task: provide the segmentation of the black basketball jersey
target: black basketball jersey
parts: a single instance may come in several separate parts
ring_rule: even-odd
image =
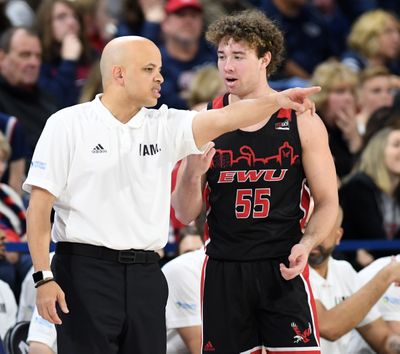
[[[273,115],[262,129],[252,132],[238,130],[227,133],[214,140],[216,153],[208,171],[205,191],[207,207],[206,235],[207,241],[206,253],[212,258],[230,260],[251,260],[280,257],[288,255],[293,245],[299,242],[302,234],[301,227],[306,217],[309,205],[309,194],[302,165],[302,153],[295,111],[282,109]],[[209,107],[220,108],[228,104],[228,94],[215,99]]]

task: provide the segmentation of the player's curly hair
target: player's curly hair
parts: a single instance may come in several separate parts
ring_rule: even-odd
[[[227,41],[232,38],[235,41],[243,41],[247,42],[251,49],[255,49],[259,58],[263,57],[268,51],[271,52],[271,61],[267,68],[267,75],[273,74],[283,59],[284,49],[284,38],[282,32],[274,22],[265,16],[265,14],[257,10],[247,10],[231,15],[222,17],[210,25],[206,33],[206,39],[215,46],[217,47],[221,41]]]

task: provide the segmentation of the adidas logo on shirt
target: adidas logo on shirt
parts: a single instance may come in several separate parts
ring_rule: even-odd
[[[101,144],[97,144],[92,150],[92,153],[107,153],[107,150],[105,149],[104,148]]]

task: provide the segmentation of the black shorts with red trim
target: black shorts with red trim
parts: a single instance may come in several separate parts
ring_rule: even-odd
[[[280,263],[287,263],[287,259],[278,259],[243,262],[225,261],[217,260],[206,257],[203,269],[202,280],[202,294],[203,336],[202,350],[203,354],[216,354],[261,353],[261,348],[266,348],[268,353],[303,353],[316,354],[320,352],[315,305],[308,278],[308,266],[301,275],[289,281],[283,280],[279,268]]]

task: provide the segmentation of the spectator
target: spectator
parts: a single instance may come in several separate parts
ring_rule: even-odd
[[[199,0],[168,0],[165,7],[166,13],[166,17],[161,26],[164,43],[161,47],[161,51],[163,59],[163,70],[164,82],[161,93],[161,97],[158,102],[158,106],[165,104],[171,107],[182,109],[188,109],[187,101],[190,84],[195,73],[200,67],[216,63],[216,52],[207,45],[203,37],[203,8]]]
[[[192,225],[190,225],[181,229],[179,233],[180,236],[178,244],[178,255],[179,255],[199,249],[203,246],[203,241],[202,237],[196,227]]]
[[[352,27],[348,39],[348,43],[349,51],[344,54],[342,58],[342,62],[356,72],[358,72],[369,66],[386,66],[393,74],[400,75],[400,66],[398,63],[398,59],[400,48],[400,42],[399,23],[397,18],[393,14],[379,9],[371,11],[365,13],[359,17]]]
[[[1,180],[2,182],[7,184],[12,188],[20,195],[22,195],[22,183],[25,176],[26,158],[26,154],[27,148],[26,143],[26,139],[22,125],[17,118],[0,112],[0,130],[6,137],[11,147],[11,154],[5,171]]]
[[[355,161],[356,155],[360,149],[362,144],[361,136],[358,131],[355,117],[356,115],[356,90],[358,82],[357,75],[344,65],[336,61],[328,61],[318,65],[312,76],[311,82],[316,85],[320,85],[323,89],[313,97],[314,99],[317,111],[321,117],[328,131],[330,149],[334,158],[337,175],[343,177],[349,173]]]
[[[101,80],[101,75],[100,70],[99,63],[97,60],[92,66],[86,81],[83,87],[82,88],[79,100],[79,103],[87,102],[93,100],[97,94],[102,92],[103,90]]]
[[[0,183],[0,227],[2,239],[1,244],[5,241],[12,242],[19,242],[25,239],[26,227],[26,220],[25,209],[21,197],[11,188],[7,184]],[[20,289],[20,284],[25,275],[32,263],[29,255],[6,251],[1,246],[0,257],[0,278],[8,283],[12,289],[17,299],[18,298]],[[0,132],[0,178],[4,171],[10,154],[10,147],[4,135]]]
[[[332,47],[331,40],[326,24],[318,12],[309,5],[306,0],[262,0],[259,7],[272,19],[276,21],[280,26],[285,36],[286,54],[286,60],[280,73],[271,79],[296,77],[304,79],[309,79],[316,66],[323,61],[334,55]]]
[[[216,97],[224,93],[225,89],[223,81],[219,73],[217,68],[213,66],[207,66],[203,67],[196,72],[190,84],[189,94],[188,101],[188,105],[191,109],[199,111],[206,108],[208,102],[212,101]]]
[[[160,41],[160,23],[165,19],[164,0],[122,0],[121,20],[118,24],[116,37],[130,35],[139,35],[147,38],[153,41],[158,45]]]
[[[400,237],[400,211],[399,198],[397,194],[400,178],[400,167],[398,157],[400,153],[400,130],[387,127],[379,131],[371,138],[361,154],[359,162],[352,173],[343,183],[339,191],[340,201],[343,208],[344,216],[343,223],[344,239],[376,239],[391,240]],[[361,268],[369,264],[377,257],[389,255],[383,251],[367,251],[360,248],[351,258],[356,268]]]
[[[55,325],[45,320],[39,315],[36,306],[29,326],[27,341],[29,345],[29,354],[57,354],[57,335]]]
[[[26,135],[27,151],[25,152],[28,164],[29,165],[34,148],[48,116],[55,112],[57,107],[52,97],[45,91],[39,88],[37,84],[41,62],[41,48],[40,41],[36,33],[31,30],[26,28],[17,27],[10,29],[3,33],[0,39],[0,111],[4,112],[9,115],[17,117],[23,128]]]
[[[107,0],[75,0],[77,11],[82,16],[85,30],[86,31],[85,36],[88,40],[91,47],[99,54],[100,54],[106,43],[114,37],[117,29],[115,24],[115,20],[110,15],[107,5]]]
[[[8,284],[1,280],[0,281],[0,339],[3,340],[6,333],[8,329],[14,325],[16,321],[17,305],[14,295],[10,288]]]
[[[169,293],[166,308],[167,346],[167,354],[197,354],[201,352],[201,315],[200,294],[201,272],[205,256],[204,249],[199,249],[181,255],[167,263],[162,269],[168,283]]]
[[[378,301],[376,306],[385,321],[394,333],[400,334],[400,302],[397,300],[400,299],[400,287],[393,283],[392,283]],[[357,277],[361,285],[363,285],[367,283],[386,266],[393,261],[393,256],[389,257],[384,257],[376,260],[368,266],[364,268],[359,272]],[[374,352],[365,340],[356,332],[352,336],[348,348],[348,353],[373,354]],[[396,261],[400,262],[400,257],[396,255]]]
[[[40,87],[52,93],[56,99],[58,108],[69,106],[77,103],[81,87],[84,83],[88,75],[91,63],[94,59],[94,53],[88,42],[82,16],[78,11],[75,3],[67,0],[43,0],[37,12],[37,19],[36,26],[41,40],[43,57],[40,73],[39,83]]]
[[[358,130],[360,135],[364,135],[366,130],[366,126],[371,115],[378,109],[382,107],[391,107],[393,103],[394,97],[392,87],[392,82],[391,78],[392,76],[386,67],[380,66],[375,66],[373,67],[368,67],[361,72],[359,76],[359,83],[357,93],[359,111],[356,116]]]
[[[356,329],[378,353],[400,353],[400,337],[392,333],[389,327],[382,319],[378,310],[373,307],[389,286],[400,279],[400,263],[393,261],[361,288],[356,272],[348,262],[334,259],[331,255],[335,248],[339,243],[343,233],[341,223],[343,215],[340,210],[336,224],[327,238],[311,252],[309,259],[310,268],[310,280],[314,295],[318,316],[321,339],[321,352],[329,354],[357,353],[348,349],[352,329]],[[388,347],[397,342],[397,349],[393,352]]]

